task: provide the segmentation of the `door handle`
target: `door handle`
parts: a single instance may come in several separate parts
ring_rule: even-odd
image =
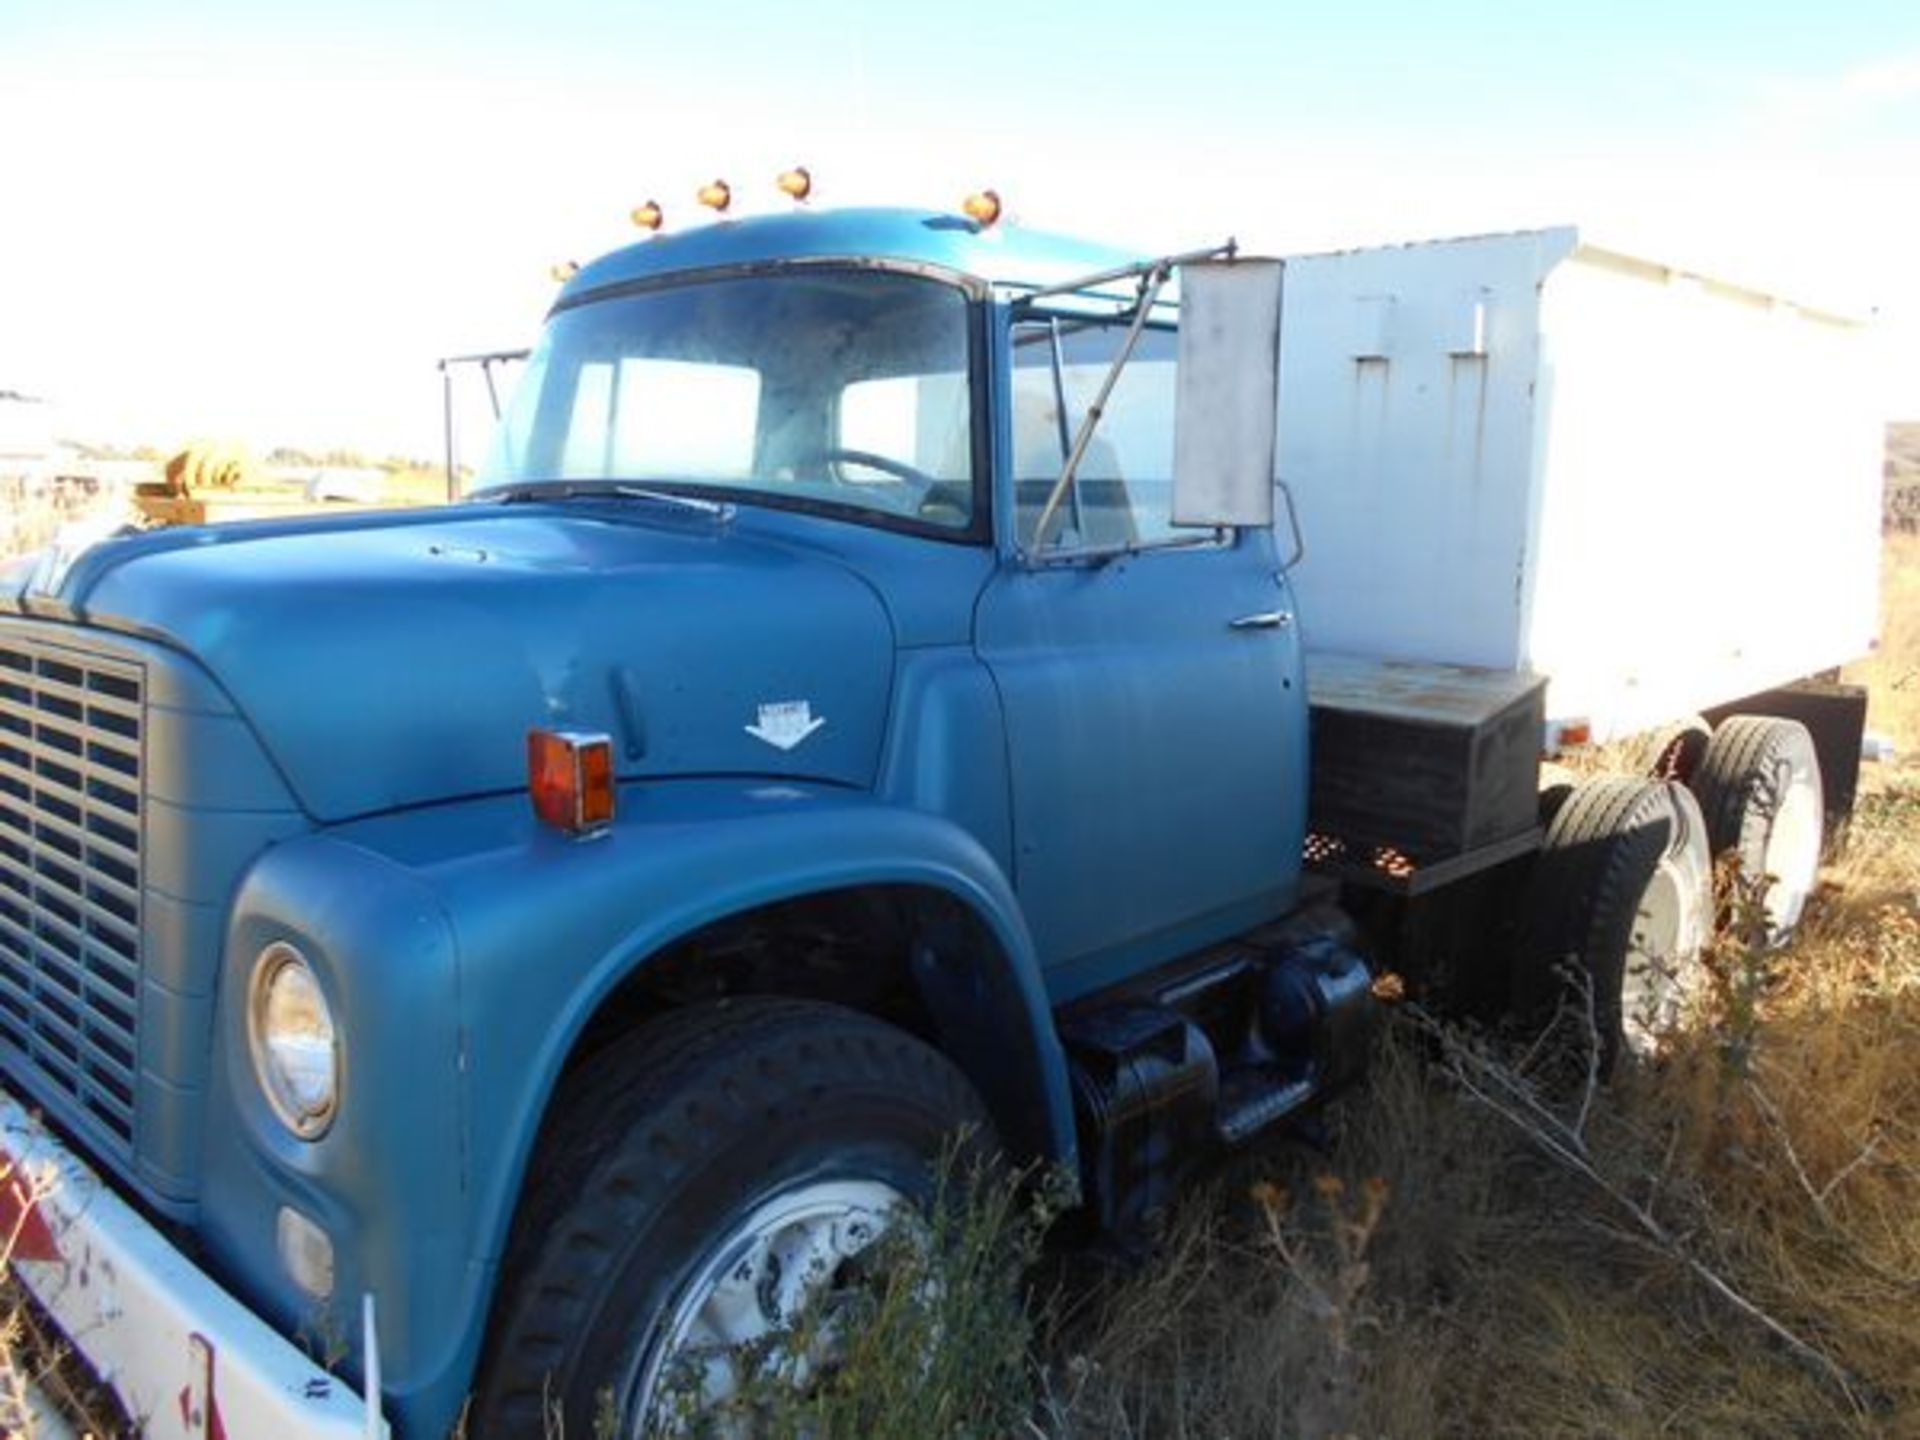
[[[1282,611],[1255,612],[1229,621],[1230,628],[1236,630],[1275,629],[1284,628],[1291,624],[1293,618],[1290,612]]]

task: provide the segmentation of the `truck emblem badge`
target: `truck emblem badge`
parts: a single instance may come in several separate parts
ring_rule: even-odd
[[[826,723],[825,718],[812,716],[810,702],[802,700],[765,703],[757,706],[757,723],[744,727],[747,733],[783,751],[792,750]]]

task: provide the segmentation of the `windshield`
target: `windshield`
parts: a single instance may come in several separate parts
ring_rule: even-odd
[[[847,513],[854,518],[946,531],[971,529],[975,503],[967,302],[961,290],[935,280],[874,270],[811,267],[673,285],[580,304],[553,315],[500,425],[479,482],[485,486],[627,481],[657,489]]]

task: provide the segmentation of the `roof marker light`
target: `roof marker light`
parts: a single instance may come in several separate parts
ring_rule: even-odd
[[[701,187],[697,194],[698,202],[702,205],[724,215],[731,203],[731,188],[723,179],[717,179]]]
[[[664,215],[660,205],[650,198],[630,212],[630,218],[636,226],[650,232],[658,232],[663,224]]]
[[[536,816],[544,823],[569,834],[584,837],[604,831],[613,821],[615,802],[611,737],[605,733],[539,730],[528,732],[527,748],[529,792]]]
[[[996,190],[986,189],[967,196],[962,205],[963,212],[983,228],[992,227],[1002,215],[1002,202]]]
[[[809,170],[803,166],[797,166],[780,173],[776,179],[776,184],[780,191],[799,203],[805,203],[810,197],[813,183]]]
[[[570,280],[578,273],[580,268],[577,262],[569,260],[554,264],[549,271],[550,277],[555,281],[563,284]]]

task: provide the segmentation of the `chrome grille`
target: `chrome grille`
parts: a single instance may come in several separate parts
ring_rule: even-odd
[[[0,1054],[11,1056],[10,1070],[24,1062],[44,1100],[92,1123],[125,1153],[132,1151],[141,951],[143,670],[136,664],[10,637],[0,641]]]

